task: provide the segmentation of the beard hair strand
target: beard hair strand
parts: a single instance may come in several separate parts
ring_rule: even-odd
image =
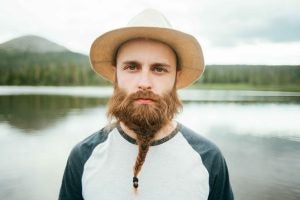
[[[178,97],[176,91],[175,87],[168,93],[161,97],[155,94],[151,91],[139,91],[135,93],[129,95],[124,91],[117,87],[115,87],[114,94],[110,99],[108,103],[108,107],[107,116],[109,120],[116,119],[117,123],[122,122],[126,125],[127,129],[128,128],[136,133],[137,142],[139,149],[137,157],[133,169],[134,173],[134,177],[137,177],[141,169],[144,162],[151,143],[156,133],[169,122],[173,119],[176,114],[181,110],[182,106],[181,102]],[[137,104],[135,101],[140,98],[151,99],[154,103],[145,105],[141,104]]]

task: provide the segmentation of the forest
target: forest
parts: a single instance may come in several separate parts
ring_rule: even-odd
[[[43,53],[15,52],[0,51],[0,85],[31,85],[76,86],[84,86],[99,85],[97,86],[109,85],[109,82],[103,79],[99,76],[91,69],[88,56],[81,54],[68,51],[64,52]],[[300,65],[249,65],[207,65],[203,76],[191,87],[204,88],[227,89],[260,89],[275,90],[300,91]]]

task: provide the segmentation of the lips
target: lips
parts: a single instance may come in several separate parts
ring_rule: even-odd
[[[154,102],[154,100],[149,98],[137,98],[135,101],[139,104],[150,104]]]
[[[152,104],[159,100],[160,98],[159,96],[155,94],[151,91],[137,91],[136,93],[132,94],[131,98],[135,103],[140,104]]]

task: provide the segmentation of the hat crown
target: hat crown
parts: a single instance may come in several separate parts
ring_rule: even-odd
[[[151,27],[168,28],[172,28],[171,24],[170,23],[164,15],[160,12],[156,10],[152,9],[147,9],[145,10],[134,17],[130,20],[127,26],[130,27]]]

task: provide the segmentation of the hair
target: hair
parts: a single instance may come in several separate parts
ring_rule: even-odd
[[[151,144],[156,133],[169,122],[173,119],[176,114],[181,111],[182,105],[177,95],[176,89],[175,87],[168,93],[161,97],[155,94],[150,91],[139,91],[135,93],[128,95],[118,87],[116,83],[114,94],[110,99],[108,103],[108,108],[107,115],[109,119],[116,118],[118,122],[122,121],[128,128],[136,133],[137,139],[138,149],[138,153],[133,169],[134,177],[137,177],[142,168],[146,158],[147,153]],[[134,105],[134,100],[140,97],[146,97],[154,100],[154,105]]]
[[[146,157],[147,154],[153,138],[155,136],[153,135],[143,136],[137,135],[138,139],[138,145],[139,149],[138,150],[138,154],[135,163],[134,168],[133,166],[134,177],[137,177],[145,161]]]

